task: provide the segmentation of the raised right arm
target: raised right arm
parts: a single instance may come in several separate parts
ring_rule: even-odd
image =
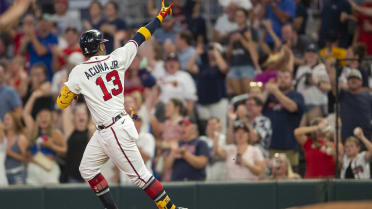
[[[162,0],[162,6],[161,10],[156,18],[155,18],[145,26],[141,27],[135,34],[131,39],[130,41],[135,41],[137,45],[138,46],[139,46],[145,41],[149,39],[155,31],[156,29],[160,27],[160,25],[166,17],[167,16],[172,14],[172,10],[173,2],[167,7],[165,7],[164,2],[164,0]]]
[[[136,33],[134,35],[124,46],[117,49],[113,52],[112,51],[112,55],[116,57],[119,61],[119,65],[123,66],[125,67],[122,68],[127,69],[132,62],[134,58],[137,53],[137,50],[140,45],[147,40],[150,39],[155,30],[160,27],[160,25],[165,18],[172,13],[172,9],[173,3],[172,3],[167,7],[165,7],[164,2],[164,0],[162,0],[162,6],[161,10],[156,18],[155,18],[146,25],[138,29]]]

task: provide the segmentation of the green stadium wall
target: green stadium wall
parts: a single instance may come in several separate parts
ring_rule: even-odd
[[[164,185],[174,202],[181,206],[191,209],[280,209],[332,201],[351,200],[372,200],[372,181],[313,180],[315,181],[284,181],[278,182],[274,181],[258,182],[210,183],[212,182],[202,183],[193,182],[187,183],[170,183]],[[19,187],[17,186],[0,189],[0,209],[103,209],[95,195],[87,185],[59,185],[57,186],[33,187]],[[151,209],[155,207],[151,200],[139,189],[133,186],[111,186],[112,194],[120,209]]]

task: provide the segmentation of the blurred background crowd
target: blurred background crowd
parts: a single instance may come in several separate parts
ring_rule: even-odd
[[[150,40],[142,46],[125,75],[125,108],[128,113],[132,107],[136,114],[135,125],[140,134],[137,143],[146,165],[161,181],[226,181],[243,180],[250,181],[316,178],[370,179],[371,138],[372,128],[372,61],[372,0],[174,0],[175,4],[172,17],[166,19]],[[0,185],[26,184],[35,185],[84,182],[79,173],[80,160],[91,135],[96,131],[82,96],[63,112],[56,108],[55,100],[66,79],[66,72],[85,60],[79,45],[80,32],[93,28],[101,30],[109,41],[105,43],[108,54],[126,43],[139,26],[144,24],[158,12],[161,0],[119,1],[95,1],[61,0],[48,1],[18,0],[0,0],[0,15],[20,15],[16,20],[6,23],[0,18],[0,152]],[[110,182],[126,184],[128,180],[109,160],[103,169],[103,173]],[[336,123],[335,111],[341,115]],[[336,135],[336,125],[341,127]]]

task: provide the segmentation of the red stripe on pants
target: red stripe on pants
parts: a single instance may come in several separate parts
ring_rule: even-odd
[[[111,129],[118,145],[120,149],[124,156],[127,160],[134,171],[139,179],[146,184],[146,183],[140,176],[137,171],[134,167],[133,165],[125,153],[122,147],[119,142],[115,132],[111,126],[110,130]]]

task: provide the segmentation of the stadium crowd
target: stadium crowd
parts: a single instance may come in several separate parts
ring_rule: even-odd
[[[167,18],[151,40],[143,45],[125,75],[125,110],[133,115],[139,135],[137,144],[147,167],[162,181],[225,181],[244,180],[248,181],[319,178],[369,179],[372,150],[371,136],[372,130],[372,75],[368,60],[372,53],[372,0],[218,0],[215,5],[223,13],[209,23],[204,17],[207,2],[200,0],[176,0],[172,18]],[[103,5],[98,1],[92,1],[86,14],[69,9],[69,0],[53,0],[54,13],[47,13],[32,0],[14,1],[13,5],[0,0],[0,31],[0,185],[28,184],[35,185],[84,182],[79,173],[79,164],[85,148],[96,128],[91,119],[83,97],[79,97],[72,106],[63,111],[56,108],[55,101],[69,71],[76,65],[86,61],[79,46],[79,37],[81,32],[92,28],[101,30],[109,41],[105,43],[108,53],[121,46],[131,37],[138,25],[130,26],[120,12],[120,4],[109,0]],[[128,183],[128,178],[109,161],[102,170],[109,182]],[[14,7],[23,7],[24,12],[9,24],[4,23],[2,18]],[[147,17],[157,14],[157,0],[147,0]],[[336,122],[340,129],[340,140],[336,140]],[[340,120],[336,121],[334,113],[339,110]],[[341,173],[336,173],[336,161]]]

